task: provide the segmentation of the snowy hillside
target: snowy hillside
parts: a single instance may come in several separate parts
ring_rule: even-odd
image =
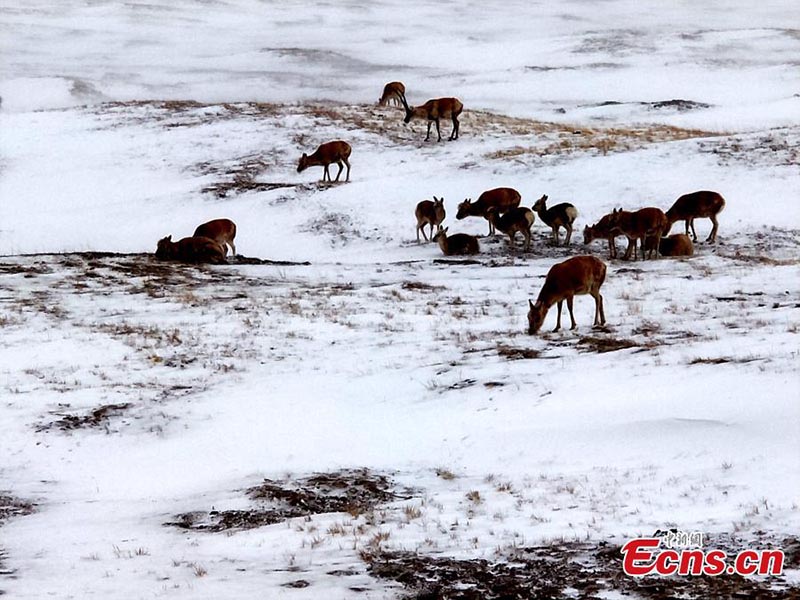
[[[11,598],[310,598],[499,597],[493,582],[508,564],[526,565],[511,577],[531,596],[599,598],[723,597],[739,594],[776,598],[800,593],[797,532],[800,528],[800,382],[797,378],[800,266],[800,21],[793,2],[640,3],[623,0],[554,3],[349,2],[109,2],[16,2],[0,7],[0,549],[0,592]],[[770,579],[669,580],[663,589],[621,577],[618,547],[630,538],[673,527],[705,533],[710,546],[733,551],[770,545],[786,549],[786,574]],[[703,243],[711,224],[700,218],[695,256],[647,261],[608,260],[605,242],[584,246],[581,230],[614,208],[669,207],[681,193],[712,189],[726,197],[716,244]],[[538,216],[530,253],[500,235],[489,237],[484,219],[455,220],[458,202],[500,185],[519,189],[525,207],[546,193],[552,203],[572,202],[579,213],[570,247],[555,247]],[[554,332],[555,308],[538,336],[527,335],[527,311],[552,264],[585,252],[606,260],[605,328],[591,329],[592,298],[575,298],[577,329]],[[219,267],[159,263],[152,255],[159,238],[190,236],[197,224],[221,216],[236,221],[238,257]],[[424,142],[425,123],[402,124],[402,109],[374,105],[385,82],[403,80],[410,104],[453,94],[465,103],[458,141]],[[431,196],[444,197],[449,230],[480,235],[481,253],[471,260],[445,259],[436,244],[416,243],[414,206]],[[322,168],[296,172],[299,155],[335,138],[352,144],[350,183],[321,184]],[[494,579],[477,577],[490,564]]]

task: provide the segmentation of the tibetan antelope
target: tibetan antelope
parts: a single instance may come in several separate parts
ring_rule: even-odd
[[[456,218],[460,220],[470,216],[478,216],[486,218],[488,209],[493,207],[497,209],[498,214],[502,214],[513,208],[518,207],[521,200],[519,192],[512,188],[503,187],[492,189],[484,192],[480,195],[477,201],[473,202],[468,198],[458,205],[458,210]],[[489,221],[489,235],[495,234],[495,228],[491,221]]]
[[[349,181],[350,167],[349,159],[351,152],[351,146],[346,142],[339,140],[321,144],[313,154],[309,155],[303,153],[298,163],[297,172],[299,173],[312,166],[323,166],[324,169],[322,181],[328,180],[330,183],[331,179],[329,169],[329,165],[333,163],[337,164],[339,168],[335,181],[338,181],[343,168],[343,162],[347,167],[346,181]]]
[[[615,243],[615,239],[618,235],[622,235],[621,230],[617,227],[612,227],[610,223],[612,218],[612,214],[606,214],[594,225],[585,227],[583,232],[585,245],[589,245],[594,239],[607,239],[609,248],[609,258],[613,259],[617,257],[617,252]]]
[[[460,233],[447,236],[447,232],[449,228],[443,228],[439,225],[437,231],[433,239],[434,242],[438,242],[438,244],[443,253],[448,256],[455,255],[467,255],[479,253],[479,246],[477,238],[471,235]]]
[[[463,105],[461,101],[453,97],[433,99],[418,107],[409,107],[404,96],[402,99],[406,114],[404,121],[407,125],[414,118],[427,119],[427,133],[425,141],[429,140],[432,123],[435,123],[437,131],[438,141],[441,141],[440,126],[440,118],[451,118],[453,125],[453,129],[451,134],[449,140],[457,139],[460,127],[458,118],[463,109]]]
[[[398,81],[387,83],[384,87],[381,98],[377,101],[379,106],[387,106],[391,104],[398,106],[403,105],[403,101],[405,98],[405,87],[403,83]]]
[[[226,254],[228,246],[230,247],[232,256],[236,256],[236,250],[234,240],[236,233],[236,226],[234,222],[228,219],[216,219],[200,225],[196,229],[194,233],[194,237],[204,237],[212,239],[221,245]]]
[[[416,231],[417,241],[420,242],[419,235],[421,229],[426,242],[433,238],[433,231],[435,226],[439,226],[444,221],[446,214],[443,202],[444,198],[438,199],[433,195],[433,201],[429,200],[424,200],[418,203],[415,210],[415,214],[417,222]],[[424,228],[426,225],[430,225],[430,236],[426,235]]]
[[[649,252],[655,249],[655,244],[658,243],[658,251],[661,256],[669,257],[682,256],[692,256],[694,252],[692,240],[687,234],[674,234],[667,237],[656,238],[655,236],[648,238],[645,243],[646,248]]]
[[[531,234],[530,231],[535,219],[533,211],[525,207],[514,207],[501,216],[495,207],[491,207],[486,211],[487,218],[494,228],[509,236],[509,244],[513,249],[516,233],[521,232],[524,238],[524,250],[528,251],[530,247]]]
[[[226,251],[219,243],[212,239],[204,237],[187,237],[173,243],[170,235],[158,241],[155,257],[161,260],[174,260],[192,263],[221,263],[225,262]]]
[[[541,327],[550,307],[557,303],[558,310],[555,331],[560,329],[562,302],[566,301],[571,320],[571,329],[576,329],[576,324],[573,313],[573,299],[575,295],[589,294],[595,299],[595,316],[593,326],[601,326],[605,324],[603,298],[599,290],[604,281],[606,273],[606,265],[596,257],[586,255],[574,257],[553,266],[549,271],[541,291],[535,303],[529,300],[528,329],[529,334],[536,334]]]
[[[618,228],[628,239],[628,247],[623,258],[627,260],[633,250],[635,261],[637,257],[637,241],[639,241],[642,253],[642,258],[645,259],[646,244],[648,236],[660,239],[668,231],[669,225],[666,215],[659,208],[647,207],[634,212],[619,210],[613,210],[610,225]],[[656,245],[651,245],[649,253],[652,258]],[[656,258],[659,252],[655,251]]]
[[[573,228],[573,223],[578,215],[577,209],[571,203],[560,203],[548,209],[546,203],[548,196],[544,194],[533,206],[533,211],[537,213],[542,221],[552,229],[554,245],[559,246],[558,229],[563,226],[566,230],[565,245],[569,245]]]
[[[717,216],[725,206],[725,200],[719,193],[711,191],[700,191],[680,196],[666,213],[671,228],[676,221],[685,220],[685,232],[687,236],[691,227],[694,242],[698,242],[693,222],[695,218],[709,218],[713,225],[711,232],[706,241],[715,243],[718,226]]]

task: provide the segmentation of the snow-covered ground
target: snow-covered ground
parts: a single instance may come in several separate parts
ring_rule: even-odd
[[[424,555],[502,560],[517,548],[556,541],[619,542],[668,527],[733,537],[741,547],[783,543],[800,529],[800,382],[797,371],[800,318],[800,69],[800,16],[793,2],[642,3],[623,0],[538,3],[368,2],[154,2],[22,2],[0,7],[0,588],[12,598],[266,597],[399,598],[400,588],[368,574],[365,557],[408,549]],[[604,243],[584,247],[580,231],[614,207],[669,206],[679,195],[699,189],[718,190],[726,199],[717,245],[698,244],[694,258],[636,262],[610,261],[603,290],[608,327],[591,330],[592,299],[576,298],[577,330],[549,333],[526,335],[527,300],[536,297],[550,265],[585,251],[606,258]],[[477,261],[444,261],[437,246],[415,243],[413,208],[421,199],[444,196],[450,230],[485,235],[483,219],[454,220],[457,203],[498,185],[517,188],[528,207],[542,195],[576,204],[580,213],[570,248],[549,246],[549,232],[537,218],[532,252],[510,249],[505,238],[482,237]],[[264,508],[245,492],[265,479],[299,481],[315,473],[363,468],[392,480],[398,498],[373,508],[293,518],[276,524],[218,532],[169,526],[179,515]],[[286,264],[241,260],[226,266],[192,267],[156,263],[150,255],[160,237],[190,235],[198,223],[223,215],[236,221],[239,253]],[[410,103],[455,94],[466,104],[458,142],[424,143],[424,123],[403,126],[399,109],[374,107],[384,82],[404,80]],[[333,138],[353,144],[351,183],[321,186],[321,168],[296,173],[297,158]],[[4,498],[34,510],[3,510]],[[711,224],[698,220],[703,239]]]

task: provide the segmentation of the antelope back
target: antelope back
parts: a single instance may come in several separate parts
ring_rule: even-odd
[[[719,193],[711,191],[699,191],[693,193],[684,195],[678,198],[666,214],[672,224],[678,220],[684,220],[688,218],[707,217],[717,214],[725,207],[725,200]]]
[[[216,219],[200,225],[196,229],[194,233],[194,237],[205,237],[217,240],[231,241],[235,238],[236,230],[236,226],[234,222],[228,219]]]

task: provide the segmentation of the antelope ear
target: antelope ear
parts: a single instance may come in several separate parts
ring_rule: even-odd
[[[303,159],[306,159],[307,157],[307,153],[303,153],[302,156]]]
[[[168,235],[166,239],[168,240],[166,241],[171,241],[172,237],[171,235],[172,234]]]
[[[531,310],[535,307],[534,306],[533,302],[529,299],[529,306]]]

